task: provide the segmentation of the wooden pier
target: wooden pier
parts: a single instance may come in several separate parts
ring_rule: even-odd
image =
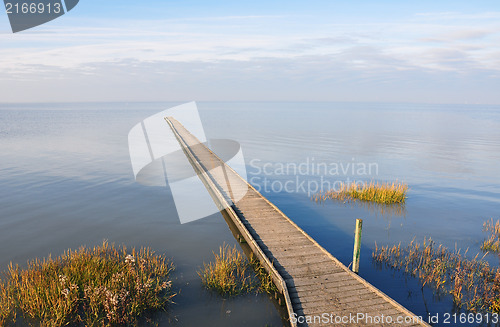
[[[204,184],[220,210],[226,212],[263,266],[270,275],[281,293],[280,297],[287,310],[291,326],[429,326],[395,301],[354,273],[334,257],[242,178],[232,169],[173,118],[169,117],[166,120],[195,171]],[[241,200],[235,202],[234,193],[247,192]]]

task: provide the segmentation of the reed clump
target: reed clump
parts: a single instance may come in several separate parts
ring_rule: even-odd
[[[219,248],[219,254],[214,252],[215,262],[205,263],[203,268],[198,272],[203,284],[207,289],[215,291],[221,295],[227,295],[232,296],[251,292],[256,287],[251,277],[251,269],[249,264],[244,255],[234,247],[225,244]]]
[[[395,182],[389,183],[372,182],[368,183],[359,183],[355,182],[349,183],[342,183],[335,189],[329,190],[325,192],[320,192],[315,194],[312,199],[317,202],[322,202],[328,199],[344,201],[349,200],[357,200],[373,202],[383,204],[401,204],[405,203],[407,197],[408,185],[404,183]]]
[[[472,259],[465,258],[459,251],[452,252],[441,245],[437,246],[431,239],[424,239],[423,245],[413,241],[405,247],[400,245],[389,247],[376,247],[372,255],[376,263],[404,272],[418,278],[422,282],[422,286],[428,285],[439,293],[448,293],[452,295],[455,303],[458,307],[463,307],[474,312],[486,311],[500,313],[500,270],[489,266],[486,261],[478,260],[478,256]]]
[[[271,294],[277,291],[277,289],[268,273],[267,273],[258,260],[252,260],[249,262],[243,254],[234,247],[225,244],[219,248],[219,253],[214,253],[215,262],[204,263],[204,267],[198,273],[204,286],[208,289],[214,291],[223,296],[235,296],[252,292],[253,291],[262,291]]]
[[[489,237],[481,243],[481,248],[483,251],[500,252],[500,219],[495,224],[492,218],[491,220],[484,222],[483,227],[483,231],[489,233]]]
[[[270,275],[269,274],[261,264],[258,260],[254,259],[249,262],[250,263],[254,270],[255,274],[259,281],[259,290],[268,294],[274,294],[279,293],[278,289],[275,285]]]
[[[125,246],[116,247],[105,242],[101,245],[93,248],[82,247],[76,251],[68,250],[61,257],[30,261],[25,269],[11,264],[5,274],[5,280],[0,283],[0,326],[7,326],[14,323],[20,313],[29,325],[50,326],[84,325],[89,326],[125,326],[137,324],[138,320],[157,310],[164,310],[175,295],[171,289],[170,274],[174,268],[171,262],[147,248],[136,251],[133,247],[129,252]]]

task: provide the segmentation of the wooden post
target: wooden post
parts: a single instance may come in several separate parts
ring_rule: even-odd
[[[361,244],[362,224],[362,219],[356,219],[355,238],[353,256],[353,260],[352,271],[356,273],[359,273],[359,269],[360,251]]]

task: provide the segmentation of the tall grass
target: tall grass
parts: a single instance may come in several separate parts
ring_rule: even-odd
[[[500,219],[495,224],[492,218],[491,220],[484,222],[483,227],[483,231],[489,233],[489,237],[481,243],[481,248],[483,251],[500,252]]]
[[[5,280],[0,283],[0,326],[13,324],[20,313],[29,324],[40,326],[59,326],[74,325],[97,326],[123,326],[137,324],[138,318],[156,310],[163,310],[171,301],[174,295],[171,290],[171,283],[169,276],[174,267],[165,257],[156,255],[148,248],[137,251],[132,248],[129,252],[125,246],[116,248],[104,241],[102,245],[91,249],[83,247],[75,251],[69,250],[60,257],[29,261],[26,270],[11,264],[5,274]]]
[[[431,239],[425,240],[422,245],[413,241],[405,247],[399,245],[391,247],[376,247],[372,255],[375,262],[393,269],[402,271],[420,279],[423,286],[427,285],[433,288],[437,293],[448,293],[452,295],[455,303],[459,307],[464,307],[471,311],[481,311],[500,312],[500,269],[490,267],[488,263],[482,260],[478,260],[478,256],[472,259],[465,258],[459,251],[452,252],[441,245],[437,246]]]
[[[322,202],[328,199],[339,200],[343,201],[350,200],[357,200],[374,202],[384,204],[401,204],[405,202],[407,197],[408,186],[407,184],[395,182],[391,183],[378,183],[380,182],[360,183],[353,182],[349,184],[345,183],[341,183],[338,189],[329,190],[325,192],[320,192],[314,195],[313,198],[316,202]]]
[[[251,277],[251,269],[248,262],[243,254],[234,247],[224,244],[219,250],[218,254],[214,252],[215,262],[205,263],[203,269],[198,272],[203,284],[207,289],[215,291],[221,295],[227,295],[232,296],[250,292],[255,289],[255,285]]]
[[[253,291],[263,291],[270,294],[278,291],[269,275],[257,260],[248,261],[244,255],[234,247],[225,244],[219,248],[219,253],[214,253],[215,262],[204,263],[204,267],[198,273],[204,286],[208,289],[214,291],[223,296],[234,296],[249,293]]]
[[[255,274],[259,281],[259,290],[268,294],[273,294],[280,293],[278,289],[275,285],[270,275],[269,274],[261,264],[258,260],[254,259],[250,261],[250,265],[253,267]]]

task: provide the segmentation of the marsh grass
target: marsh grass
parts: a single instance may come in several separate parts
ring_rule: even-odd
[[[232,296],[251,292],[256,287],[251,277],[251,267],[243,254],[234,247],[225,244],[219,248],[218,254],[214,252],[214,262],[204,263],[204,267],[198,273],[204,286],[210,290],[215,291],[221,295],[227,295]]]
[[[269,275],[257,260],[248,261],[244,255],[234,247],[225,244],[219,248],[219,253],[214,253],[214,262],[204,263],[204,267],[198,273],[204,286],[208,289],[217,293],[223,296],[235,296],[249,293],[255,291],[262,291],[271,294],[278,290]]]
[[[25,269],[11,264],[5,274],[5,280],[0,283],[0,326],[13,324],[20,313],[30,325],[41,326],[64,326],[68,325],[79,326],[123,326],[136,324],[139,318],[158,310],[164,310],[173,298],[169,276],[174,267],[165,257],[157,255],[147,247],[137,251],[133,247],[129,252],[125,246],[117,248],[104,241],[102,245],[91,249],[83,247],[75,251],[69,250],[59,257],[30,261]]]
[[[254,270],[255,274],[259,281],[259,290],[268,294],[274,294],[279,293],[279,291],[275,285],[270,275],[269,274],[261,264],[258,260],[254,259],[249,262],[250,263]]]
[[[458,251],[452,252],[441,245],[437,246],[431,239],[425,240],[422,245],[413,241],[405,247],[399,245],[391,247],[376,247],[372,255],[376,263],[404,272],[418,278],[423,286],[428,285],[438,293],[452,294],[455,304],[459,307],[464,307],[468,310],[476,312],[481,311],[500,312],[500,270],[496,268],[491,268],[486,261],[478,260],[478,256],[472,259],[468,259]]]
[[[349,184],[341,183],[337,190],[332,189],[325,192],[320,192],[315,194],[312,199],[317,202],[322,202],[328,199],[344,201],[351,200],[357,200],[373,202],[383,204],[403,204],[406,200],[408,188],[407,184],[397,182],[389,183],[372,182],[368,183],[359,183],[353,182]]]
[[[385,217],[390,217],[392,216],[397,217],[401,217],[406,216],[406,207],[405,203],[390,204],[386,204],[366,201],[345,201],[333,200],[340,202],[346,206],[355,207],[359,207],[365,209],[371,213],[375,215],[379,215]]]
[[[483,231],[489,233],[489,237],[481,243],[481,248],[483,251],[500,252],[500,219],[495,224],[492,218],[491,220],[484,222],[483,227]]]

